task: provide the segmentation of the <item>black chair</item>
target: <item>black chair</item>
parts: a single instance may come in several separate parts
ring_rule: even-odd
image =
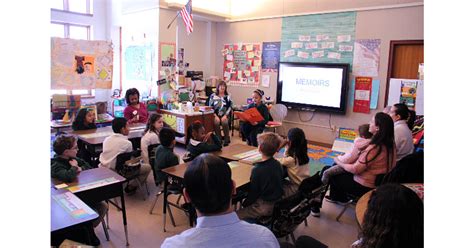
[[[383,180],[382,184],[389,183],[424,183],[424,151],[419,151],[406,156],[397,162],[396,166],[391,170]]]
[[[361,196],[351,194],[347,194],[347,196],[349,199],[349,201],[347,203],[343,204],[343,208],[336,218],[336,221],[340,221],[339,220],[350,205],[355,205]],[[386,175],[387,174],[380,174],[376,176],[375,182],[375,186],[377,187],[381,185]]]
[[[268,226],[277,238],[286,237],[290,236],[294,244],[296,241],[294,236],[294,232],[299,225],[303,222],[305,222],[310,213],[311,209],[318,197],[322,192],[324,188],[320,180],[319,175],[314,176],[303,180],[296,193],[286,198],[280,200],[276,202],[273,209],[273,213],[269,221],[259,220],[260,223]]]
[[[127,187],[131,180],[136,180],[137,184],[139,188],[144,194],[144,199],[145,201],[149,193],[148,187],[145,181],[145,184],[144,182],[145,190],[142,187],[141,183],[138,179],[140,170],[140,163],[138,155],[141,152],[139,151],[126,152],[118,155],[116,161],[115,171],[122,176],[127,179]]]

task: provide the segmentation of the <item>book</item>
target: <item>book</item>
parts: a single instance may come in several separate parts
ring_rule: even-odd
[[[349,153],[352,149],[354,145],[353,141],[348,141],[350,140],[340,138],[336,138],[333,144],[332,150],[334,151],[346,153]]]
[[[240,119],[251,123],[254,122],[259,122],[263,120],[265,120],[264,119],[256,107],[245,110],[244,112],[237,111],[233,113]]]

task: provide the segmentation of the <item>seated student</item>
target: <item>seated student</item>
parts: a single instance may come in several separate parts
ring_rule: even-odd
[[[196,209],[198,218],[196,227],[187,230],[182,233],[166,239],[161,246],[162,248],[177,247],[245,247],[279,247],[278,241],[272,232],[267,228],[259,225],[251,224],[240,220],[233,210],[231,203],[232,194],[235,194],[235,183],[231,178],[232,171],[227,163],[221,159],[211,154],[202,154],[192,161],[190,165],[188,166],[184,175],[184,196]]]
[[[55,140],[53,144],[53,149],[56,154],[51,160],[51,177],[66,183],[74,181],[79,173],[84,170],[92,169],[92,167],[86,162],[76,156],[78,148],[77,145],[76,137],[69,135],[60,135]],[[83,231],[88,233],[92,238],[90,245],[99,245],[100,241],[95,234],[93,229],[91,230],[78,228],[77,230],[84,230],[74,234],[75,233],[68,234],[63,237],[54,237],[54,243],[62,241],[61,238],[70,238],[79,242],[84,242],[87,235],[83,233]],[[107,211],[107,204],[102,202],[91,206],[99,214],[99,218],[93,222],[93,227],[98,226]]]
[[[359,158],[359,154],[366,149],[370,142],[373,135],[369,131],[369,124],[363,124],[358,127],[359,136],[354,141],[354,145],[351,151],[343,155],[340,155],[335,158],[336,165],[333,166],[326,170],[324,170],[323,175],[321,180],[324,184],[328,184],[330,178],[336,175],[341,174],[345,172],[344,168],[337,163],[343,163],[348,164],[353,163]]]
[[[175,132],[173,129],[164,127],[159,133],[159,137],[161,144],[156,148],[155,162],[154,166],[156,174],[155,175],[155,184],[161,184],[167,178],[165,173],[161,172],[161,170],[169,167],[174,166],[179,164],[179,157],[173,151],[176,143],[175,136]]]
[[[189,126],[187,131],[188,135],[186,145],[187,143],[187,152],[183,159],[186,162],[190,161],[202,153],[206,153],[221,150],[222,146],[221,140],[217,137],[215,133],[211,132],[205,133],[205,129],[200,121],[195,121]]]
[[[424,245],[423,235],[424,229],[424,217],[423,202],[414,191],[400,184],[384,184],[376,189],[372,194],[369,200],[366,212],[365,213],[359,238],[352,246],[354,248],[369,248],[376,247],[399,248],[409,247],[416,248],[422,248]]]
[[[97,128],[95,124],[95,118],[94,114],[93,109],[89,108],[81,108],[77,113],[77,114],[72,124],[72,129],[75,131],[84,130],[95,129]]]
[[[125,99],[127,103],[127,107],[124,110],[124,116],[128,121],[130,123],[147,123],[148,119],[148,112],[147,108],[145,104],[140,102],[139,101],[140,94],[136,88],[132,88],[127,90],[125,95]]]
[[[389,114],[392,119],[394,123],[394,129],[395,143],[397,152],[397,156],[396,160],[398,161],[409,154],[413,153],[414,149],[413,138],[411,129],[408,127],[407,122],[410,116],[410,112],[407,106],[403,103],[397,103],[391,107]]]
[[[160,142],[159,137],[159,133],[161,129],[162,129],[164,124],[163,119],[161,114],[152,114],[150,116],[145,129],[144,134],[141,139],[140,145],[142,160],[144,164],[147,164],[151,166],[150,163],[149,159],[148,148],[150,145],[159,144]]]
[[[115,133],[106,138],[103,143],[103,151],[100,155],[99,159],[100,163],[100,166],[115,170],[116,160],[117,156],[120,154],[133,151],[132,142],[128,140],[129,128],[128,123],[126,119],[122,117],[116,117],[112,122],[112,128]],[[151,170],[151,166],[143,163],[140,167],[140,172],[139,181],[144,184]],[[136,190],[136,186],[129,184],[125,190],[127,193],[131,193]],[[131,184],[136,182],[132,181]]]
[[[287,168],[288,177],[290,178],[290,183],[284,185],[285,196],[291,195],[297,192],[298,188],[302,181],[310,176],[309,159],[307,152],[307,142],[304,131],[299,128],[291,128],[288,132],[288,139],[283,142],[281,146],[286,144],[285,157],[277,159],[283,167]]]
[[[237,213],[240,219],[247,220],[257,219],[260,217],[272,216],[274,203],[282,198],[283,194],[283,170],[281,164],[276,160],[273,157],[280,147],[280,139],[277,134],[268,132],[257,135],[258,149],[262,156],[262,161],[255,163],[251,173],[249,190],[248,195],[242,205],[244,208],[240,209]]]
[[[243,134],[246,139],[248,145],[251,145],[256,147],[258,146],[257,139],[257,134],[262,133],[266,125],[270,118],[269,110],[262,100],[264,94],[264,90],[257,89],[252,93],[253,102],[247,107],[250,108],[256,107],[259,112],[262,116],[263,120],[259,122],[250,123],[248,122],[243,123],[241,130]]]
[[[75,118],[72,124],[72,129],[75,131],[94,129],[96,129],[95,118],[94,114],[93,109],[87,108],[81,108],[77,113]],[[85,143],[80,140],[77,141],[79,149],[77,155],[79,157],[83,159],[90,164],[92,163],[91,159],[92,155],[90,153],[87,149]]]

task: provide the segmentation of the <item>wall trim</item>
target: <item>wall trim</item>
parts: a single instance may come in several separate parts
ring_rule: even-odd
[[[387,9],[406,8],[411,7],[422,6],[425,4],[422,2],[418,2],[414,3],[400,4],[393,5],[389,5],[369,7],[355,8],[342,9],[322,11],[312,12],[300,13],[294,14],[290,14],[284,15],[286,14],[279,15],[260,17],[249,18],[235,19],[226,19],[225,22],[231,23],[235,22],[239,22],[259,20],[271,19],[287,17],[302,16],[307,15],[320,14],[335,13],[344,12],[357,11],[357,12],[377,10]]]

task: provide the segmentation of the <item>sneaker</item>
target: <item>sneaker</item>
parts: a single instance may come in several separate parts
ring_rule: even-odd
[[[312,208],[310,213],[311,213],[312,216],[316,217],[320,217],[320,208]]]
[[[328,196],[325,196],[326,201],[331,202],[329,203],[334,203],[340,205],[346,205],[352,202],[351,200],[341,201],[335,200]]]

